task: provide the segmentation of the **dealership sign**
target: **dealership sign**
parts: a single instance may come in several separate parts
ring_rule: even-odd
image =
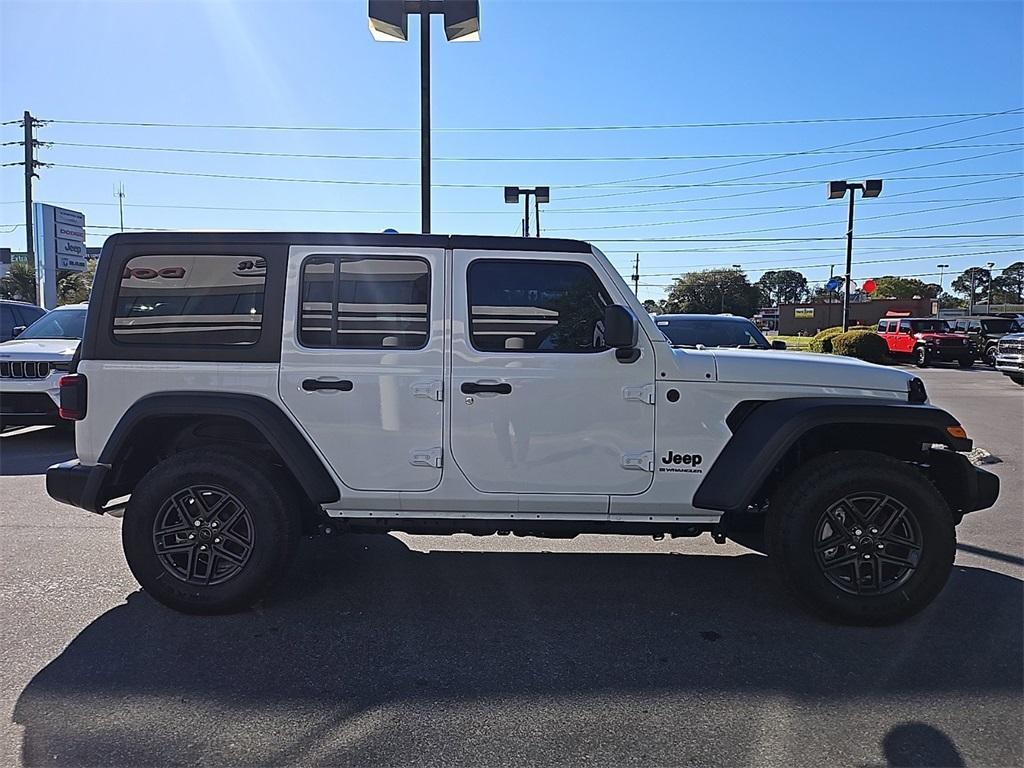
[[[36,258],[45,260],[45,266],[54,265],[59,270],[82,272],[86,267],[85,218],[83,213],[37,202],[34,206],[35,240]]]
[[[41,306],[52,310],[56,305],[56,272],[61,271],[83,272],[87,262],[85,215],[79,212],[42,203],[35,203],[33,207],[33,238],[37,287],[37,293]]]

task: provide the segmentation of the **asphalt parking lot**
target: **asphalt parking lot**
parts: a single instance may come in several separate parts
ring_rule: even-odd
[[[968,517],[961,527],[957,567],[944,593],[925,613],[902,625],[883,629],[837,628],[806,617],[775,585],[764,557],[708,539],[665,541],[615,537],[552,541],[496,537],[345,537],[305,542],[290,577],[256,611],[229,617],[189,618],[163,608],[137,589],[120,553],[119,522],[58,505],[45,495],[42,473],[49,464],[74,455],[71,439],[51,429],[8,431],[0,442],[0,765],[513,765],[1024,765],[1024,524],[1024,389],[988,369],[931,368],[921,372],[934,402],[957,415],[977,444],[1002,461],[988,467],[1003,479],[999,505]]]

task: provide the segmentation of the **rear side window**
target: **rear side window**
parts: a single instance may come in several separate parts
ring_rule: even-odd
[[[313,256],[305,261],[302,272],[299,341],[303,346],[354,349],[420,349],[426,346],[429,333],[429,310],[430,278],[428,262],[418,258],[389,257]]]
[[[121,275],[113,326],[114,339],[122,343],[210,346],[244,346],[256,344],[262,331],[266,265],[262,259],[223,255],[141,255],[129,259]]]
[[[597,352],[606,349],[603,340],[603,308],[613,303],[590,266],[577,262],[510,260],[477,260],[470,265],[468,273],[468,290],[470,317],[470,334],[473,347],[485,352],[535,352],[578,353]]]
[[[879,333],[883,333],[887,332],[888,325],[887,321],[879,321],[877,331]]]

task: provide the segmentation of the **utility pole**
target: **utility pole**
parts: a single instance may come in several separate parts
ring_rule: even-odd
[[[125,197],[123,183],[119,183],[117,190],[115,191],[115,195],[119,200],[120,230],[123,234],[124,228],[123,201]]]
[[[631,277],[634,284],[634,293],[638,298],[639,292],[639,281],[640,277],[639,272],[639,253],[637,253],[635,259],[634,271]]]
[[[35,147],[33,134],[34,120],[29,111],[25,110],[23,118],[24,134],[24,162],[25,206],[26,248],[29,265],[35,265],[35,257],[33,223],[33,207],[32,180],[35,175],[36,164],[34,154]],[[37,302],[41,306],[42,299],[40,281],[41,275],[37,274]]]
[[[992,275],[992,270],[995,265],[994,262],[988,262],[987,267],[989,286],[986,310],[987,314],[992,314],[992,298],[993,294]]]

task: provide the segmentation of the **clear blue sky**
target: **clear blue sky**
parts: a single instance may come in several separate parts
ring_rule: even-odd
[[[409,186],[365,186],[201,178],[51,167],[42,169],[35,198],[85,211],[90,244],[99,244],[119,221],[113,187],[124,182],[128,227],[418,231],[418,21],[411,22],[409,44],[377,44],[367,32],[365,2],[63,2],[0,0],[0,120],[18,119],[25,108],[41,119],[408,128],[407,132],[242,131],[48,124],[37,132],[42,141],[324,154],[406,156],[412,160],[353,160],[228,156],[60,146],[41,148],[38,159],[56,164],[335,180],[392,181]],[[1024,4],[1019,2],[751,3],[482,1],[482,42],[447,45],[437,18],[432,31],[435,128],[635,125],[998,112],[1024,107]],[[567,132],[434,132],[434,182],[494,186],[434,189],[434,232],[518,233],[521,209],[502,204],[502,184],[552,185],[552,202],[541,214],[545,234],[592,239],[628,274],[633,252],[641,252],[642,297],[660,296],[670,274],[698,266],[742,264],[755,281],[763,268],[796,267],[815,280],[843,261],[840,241],[717,243],[635,241],[655,237],[834,237],[844,232],[845,206],[825,203],[824,185],[784,186],[776,182],[885,177],[883,197],[858,206],[858,234],[1010,234],[1024,230],[1023,178],[973,175],[1024,172],[1024,115],[975,118],[947,118],[761,126]],[[1024,256],[1024,238],[859,240],[855,278],[936,272],[936,263],[951,263],[947,275],[990,260],[1001,266]],[[872,152],[791,157],[569,162],[446,161],[439,158],[592,158],[799,152],[861,141],[846,148]],[[22,168],[0,168],[0,245],[24,249],[22,198]],[[326,209],[361,213],[209,210],[216,207]],[[940,142],[972,146],[873,155]],[[580,185],[664,175],[673,177],[598,188]],[[760,186],[703,186],[752,175]],[[20,146],[0,149],[0,163],[20,160]],[[0,129],[2,142],[19,140],[19,125]],[[643,184],[700,185],[665,189],[635,188]],[[862,261],[913,258],[885,265]]]

